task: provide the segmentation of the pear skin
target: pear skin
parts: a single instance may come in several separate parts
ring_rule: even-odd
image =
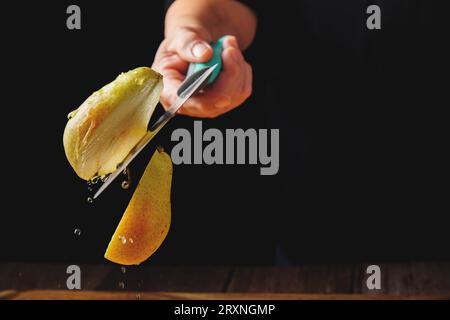
[[[63,142],[66,157],[76,173],[81,178],[87,180],[113,172],[147,132],[148,123],[158,103],[163,86],[162,75],[147,67],[140,67],[120,75],[113,81],[92,94],[79,108],[71,112],[64,131]]]
[[[171,223],[171,205],[170,200],[172,176],[173,173],[171,157],[160,148],[157,149],[153,155],[142,176],[126,210],[115,231],[105,253],[105,258],[113,262],[123,265],[137,265],[148,259],[161,245],[167,234]]]

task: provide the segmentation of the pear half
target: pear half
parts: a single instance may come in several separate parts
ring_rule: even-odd
[[[63,141],[66,157],[77,174],[81,178],[87,180],[113,172],[129,153],[131,150],[146,133],[150,118],[158,102],[163,87],[162,76],[148,67],[140,67],[121,74],[113,81],[94,93],[77,109],[71,113],[64,132]]]
[[[171,218],[171,205],[170,200],[172,176],[172,162],[170,156],[159,147],[155,152],[146,168],[128,205],[114,233],[105,253],[105,258],[113,262],[124,265],[137,265],[149,258],[161,245],[167,234],[170,226]]]

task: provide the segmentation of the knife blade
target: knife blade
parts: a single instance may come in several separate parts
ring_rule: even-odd
[[[149,131],[146,134],[133,148],[125,159],[117,168],[114,172],[107,176],[104,182],[96,192],[92,198],[95,199],[105,190],[136,157],[148,144],[154,137],[168,122],[171,119],[175,116],[177,112],[187,100],[205,86],[209,81],[212,74],[218,66],[218,64],[211,65],[213,66],[203,68],[187,76],[187,77],[180,87],[177,98],[174,102],[158,120],[151,126]]]

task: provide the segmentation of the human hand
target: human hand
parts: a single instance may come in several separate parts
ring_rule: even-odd
[[[185,115],[206,118],[213,118],[225,113],[239,106],[252,94],[252,67],[245,61],[235,36],[226,36],[223,42],[222,63],[222,69],[217,79],[202,91],[188,100],[178,112]],[[177,97],[177,91],[184,79],[190,62],[207,62],[212,56],[213,50],[209,44],[213,39],[206,30],[199,28],[180,28],[162,42],[156,54],[152,68],[163,75],[164,88],[160,100],[165,109],[169,108]]]

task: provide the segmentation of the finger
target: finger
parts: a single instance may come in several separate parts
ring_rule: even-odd
[[[153,69],[164,75],[164,71],[173,69],[179,71],[179,72],[184,74],[186,71],[188,67],[188,62],[182,60],[176,53],[172,53],[168,52],[170,53],[164,53],[166,54],[160,56],[158,60],[155,60],[155,61],[152,66]]]
[[[157,51],[154,58],[153,64],[161,59],[161,57],[165,55],[169,52],[167,48],[168,46],[168,40],[166,39],[164,39],[161,43],[157,50]]]
[[[242,88],[243,98],[246,99],[251,96],[252,92],[253,82],[253,73],[251,65],[250,66],[247,62],[246,64],[245,69],[245,79],[244,84]]]
[[[223,69],[215,82],[202,93],[188,100],[185,104],[180,112],[186,114],[195,110],[196,112],[208,114],[215,114],[221,110],[228,110],[236,106],[236,102],[239,102],[242,95],[242,88],[244,87],[245,75],[245,62],[240,51],[233,48],[224,49],[222,56],[223,62]]]
[[[222,42],[223,46],[224,49],[232,47],[236,49],[240,50],[240,49],[237,38],[234,36],[226,36]]]
[[[230,47],[223,51],[222,58],[222,70],[217,79],[211,86],[206,89],[202,97],[207,98],[218,97],[221,99],[228,97],[230,104],[236,95],[239,95],[244,82],[244,71],[245,61],[240,51],[234,48]],[[216,104],[222,104],[221,107],[226,107],[225,103],[219,103]]]
[[[177,56],[174,58],[166,59],[165,61],[161,61],[157,63],[153,66],[155,70],[162,74],[163,78],[163,89],[160,100],[162,104],[166,109],[175,101],[176,97],[176,92],[180,86],[185,77],[183,69],[187,68],[187,63]]]
[[[175,52],[184,60],[190,62],[206,62],[212,57],[213,51],[212,47],[209,45],[208,40],[210,39],[205,39],[205,35],[201,35],[197,32],[187,29],[182,29],[169,41],[168,46],[168,50]]]
[[[167,109],[175,101],[176,97],[176,92],[181,84],[185,77],[185,73],[188,66],[188,62],[184,61],[179,55],[173,52],[167,51],[167,47],[163,42],[158,51],[154,62],[153,63],[152,68],[163,75],[163,82],[164,86],[161,94],[160,101],[164,108]]]
[[[160,97],[160,101],[163,106],[166,110],[174,103],[177,98],[177,91],[180,86],[182,82],[182,79],[177,75],[175,75],[172,77],[167,76],[163,78],[163,83],[164,85],[163,90]]]
[[[179,111],[178,113],[196,117],[205,117],[212,118],[224,113],[234,108],[245,100],[251,92],[251,86],[252,76],[251,67],[246,63],[242,54],[238,47],[237,41],[235,37],[229,36],[224,39],[224,49],[222,55],[223,65],[222,70],[217,80],[202,93],[189,99]],[[161,45],[157,53],[154,64],[155,69],[164,75],[164,89],[160,99],[163,105],[166,109],[174,102],[177,97],[176,93],[184,78],[188,63],[177,54],[168,50],[169,45],[166,39]]]

